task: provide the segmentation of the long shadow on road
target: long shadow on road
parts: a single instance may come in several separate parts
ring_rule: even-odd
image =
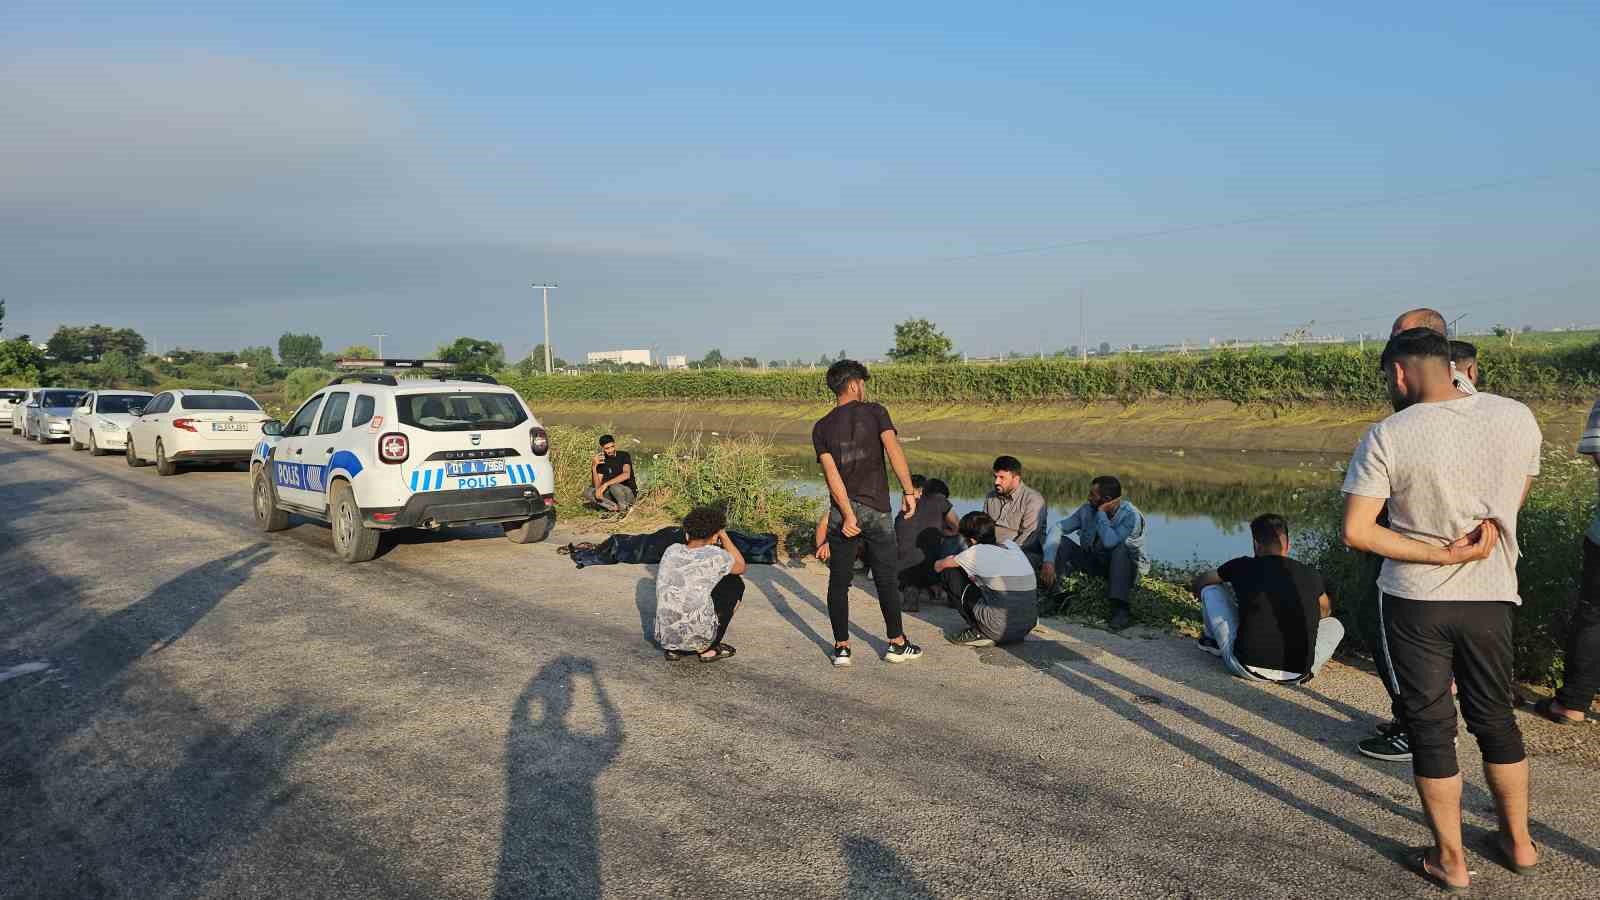
[[[563,656],[546,664],[519,695],[511,714],[505,753],[506,801],[500,857],[493,896],[499,900],[539,897],[597,898],[601,896],[599,836],[595,781],[617,756],[624,739],[622,721],[590,659]],[[588,734],[575,730],[568,721],[573,709],[575,691],[580,681],[591,687],[603,725],[601,734]]]

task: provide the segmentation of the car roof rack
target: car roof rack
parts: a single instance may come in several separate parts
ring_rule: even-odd
[[[499,385],[499,382],[492,376],[482,373],[456,373],[452,374],[442,373],[437,376],[439,380],[450,380],[471,382],[495,385]]]
[[[352,359],[340,359],[335,362],[335,369],[408,369],[419,370],[423,369],[440,370],[454,369],[455,364],[446,361],[426,359],[376,358],[354,358]]]
[[[327,386],[331,387],[348,382],[355,382],[391,386],[397,386],[398,383],[394,376],[382,373],[351,373],[338,375],[328,382]]]

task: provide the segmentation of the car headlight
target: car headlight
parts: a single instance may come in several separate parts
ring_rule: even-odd
[[[100,427],[107,431],[118,431],[121,427],[117,422],[102,418],[97,421]]]

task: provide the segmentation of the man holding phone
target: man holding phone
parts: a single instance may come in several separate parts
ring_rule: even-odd
[[[611,512],[626,513],[636,500],[637,488],[630,453],[617,449],[614,436],[607,434],[600,437],[599,442],[600,451],[592,459],[592,485],[585,489],[584,501]]]

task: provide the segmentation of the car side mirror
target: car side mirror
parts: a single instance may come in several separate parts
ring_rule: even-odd
[[[141,406],[137,406],[135,407],[130,407],[128,410],[129,415],[135,417],[139,417],[143,415],[145,407]]]
[[[283,422],[274,419],[263,422],[261,426],[261,430],[264,435],[271,437],[280,437],[283,433]]]

